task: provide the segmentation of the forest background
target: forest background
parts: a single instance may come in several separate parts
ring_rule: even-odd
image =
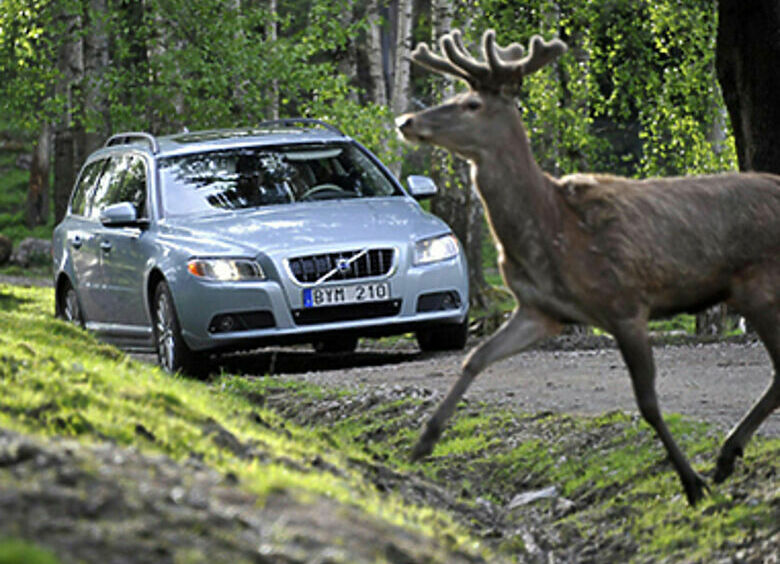
[[[722,56],[727,43],[758,45],[762,40],[761,30],[724,39],[722,18],[732,20],[738,2],[723,0],[719,4],[690,0],[455,0],[0,0],[0,147],[32,152],[24,206],[0,212],[0,231],[17,238],[30,233],[46,236],[65,213],[70,192],[84,158],[114,132],[138,129],[160,135],[187,129],[247,127],[277,117],[304,116],[327,120],[368,146],[401,177],[417,172],[433,176],[441,190],[429,207],[451,225],[465,246],[471,267],[472,305],[485,308],[493,295],[483,267],[495,264],[482,210],[464,163],[439,150],[406,146],[399,141],[394,126],[395,115],[431,105],[464,87],[411,66],[408,55],[417,42],[432,42],[455,27],[474,50],[483,30],[495,27],[500,44],[517,41],[525,45],[533,34],[564,39],[570,50],[559,62],[525,79],[519,103],[539,164],[553,176],[588,170],[635,177],[701,174],[746,168],[770,170],[763,162],[750,162],[752,140],[731,122],[742,118],[732,102],[727,110],[721,86],[734,101],[741,77],[729,81],[728,65],[736,69],[741,61]],[[751,8],[752,19],[742,17],[730,27],[743,32],[756,22],[774,20]],[[700,318],[700,330],[708,330],[712,319]],[[771,6],[774,2],[755,0],[756,5]]]

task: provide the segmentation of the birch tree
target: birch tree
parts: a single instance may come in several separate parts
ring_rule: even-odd
[[[392,112],[397,115],[409,110],[410,66],[409,56],[411,51],[413,0],[397,0],[396,27],[395,49],[393,69],[393,77],[390,103]]]
[[[384,16],[385,8],[383,0],[370,0],[368,7],[368,50],[367,54],[372,100],[376,105],[387,106],[387,86],[384,61],[383,28],[387,23]]]
[[[489,302],[486,292],[488,288],[484,275],[482,246],[484,231],[484,211],[477,193],[471,181],[468,163],[440,149],[433,149],[431,167],[432,175],[439,188],[439,192],[430,205],[432,212],[443,218],[451,227],[463,245],[466,253],[469,267],[470,301],[473,306],[485,308]],[[453,24],[453,3],[448,0],[433,0],[431,4],[432,34],[432,41],[437,44],[441,36],[451,31]],[[435,96],[439,101],[452,97],[455,93],[455,87],[452,79],[435,77]]]

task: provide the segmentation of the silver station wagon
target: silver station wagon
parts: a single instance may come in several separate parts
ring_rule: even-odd
[[[319,352],[354,351],[359,337],[414,333],[422,350],[458,349],[466,345],[468,300],[467,268],[461,246],[445,223],[423,210],[417,200],[433,195],[437,189],[429,178],[409,176],[407,193],[376,157],[361,145],[330,125],[315,120],[291,119],[263,123],[251,129],[189,132],[163,137],[134,132],[115,135],[85,161],[72,195],[66,217],[53,231],[53,252],[57,315],[85,326],[103,339],[128,350],[155,352],[165,370],[196,370],[207,354],[286,343],[312,343]]]

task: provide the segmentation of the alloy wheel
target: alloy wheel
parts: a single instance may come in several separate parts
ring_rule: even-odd
[[[77,296],[75,290],[69,285],[64,294],[64,301],[62,311],[62,315],[64,320],[70,323],[81,324],[81,314]]]
[[[161,364],[166,371],[172,372],[174,368],[175,351],[174,324],[171,305],[165,292],[161,292],[158,296],[156,311],[156,323],[157,345],[158,356]]]

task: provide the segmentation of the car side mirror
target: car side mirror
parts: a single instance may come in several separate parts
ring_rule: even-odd
[[[108,205],[100,211],[99,218],[103,225],[109,227],[134,227],[143,228],[148,226],[148,220],[142,219],[138,220],[135,206],[129,202],[119,202],[119,203]]]
[[[411,175],[407,177],[407,186],[412,197],[418,200],[421,200],[429,198],[435,195],[438,191],[435,182],[429,177],[418,175]]]

